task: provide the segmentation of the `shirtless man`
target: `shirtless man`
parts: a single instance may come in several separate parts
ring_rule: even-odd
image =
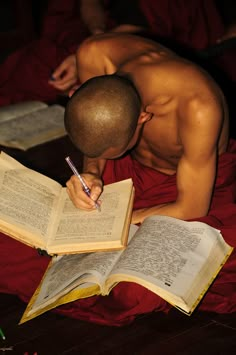
[[[65,119],[65,126],[72,141],[84,154],[83,178],[91,190],[91,199],[84,193],[78,180],[74,175],[67,183],[68,194],[77,208],[92,210],[102,191],[102,176],[107,159],[117,159],[128,151],[132,157],[143,165],[169,175],[176,174],[177,192],[176,201],[133,211],[132,223],[142,223],[146,217],[157,214],[170,216],[181,219],[190,219],[208,215],[217,171],[218,156],[227,150],[228,140],[228,114],[224,96],[212,78],[199,67],[152,41],[134,35],[122,34],[103,34],[88,39],[78,48],[77,61],[80,80],[83,84],[72,96],[67,105]]]

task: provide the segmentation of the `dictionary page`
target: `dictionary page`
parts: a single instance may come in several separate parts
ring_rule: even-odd
[[[219,231],[201,222],[188,222],[165,216],[152,216],[145,220],[113,269],[107,284],[107,294],[116,282],[121,281],[134,281],[146,287],[166,300],[170,303],[180,307],[187,313],[198,302],[233,249],[225,243]]]
[[[53,221],[57,212],[58,200],[62,186],[53,180],[24,166],[2,151],[0,157],[0,230],[8,235],[29,245],[35,247],[45,249],[48,236],[51,232]]]

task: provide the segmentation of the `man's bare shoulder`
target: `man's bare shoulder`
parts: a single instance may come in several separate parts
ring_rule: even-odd
[[[101,55],[101,53],[108,53],[109,50],[111,57],[113,52],[119,52],[122,48],[122,50],[127,49],[129,56],[132,51],[132,47],[136,47],[137,39],[135,36],[127,34],[111,33],[105,33],[91,36],[84,40],[80,45],[78,49],[78,53],[87,53],[88,55],[93,54]],[[130,43],[133,43],[131,48]]]
[[[79,47],[77,53],[78,59],[80,56],[81,60],[85,55],[90,58],[91,57],[96,58],[96,62],[102,56],[107,58],[119,68],[122,65],[126,62],[130,61],[134,58],[140,57],[140,59],[146,55],[146,57],[154,55],[160,53],[173,53],[169,50],[158,43],[147,38],[131,34],[123,33],[107,33],[88,37]]]
[[[158,94],[165,94],[180,97],[178,98],[195,97],[204,97],[208,99],[220,99],[222,94],[220,89],[211,76],[201,68],[193,63],[190,62],[177,56],[168,56],[164,55],[155,59],[153,55],[153,60],[145,58],[145,56],[134,63],[133,68],[134,77],[141,88],[145,86],[147,91],[152,91]]]
[[[86,39],[82,42],[80,46],[89,46],[93,44],[95,44],[98,46],[113,46],[111,45],[120,46],[127,46],[127,49],[128,47],[130,52],[132,48],[133,47],[129,44],[133,44],[134,47],[138,45],[144,46],[162,47],[159,43],[150,39],[149,38],[140,36],[135,34],[114,32],[108,32],[100,34],[91,36]]]
[[[108,74],[112,74],[116,72],[117,68],[114,61],[111,60],[109,51],[110,43],[107,38],[103,35],[96,35],[90,37],[83,41],[76,51],[76,56],[78,73],[81,83],[95,76],[103,75]]]
[[[188,137],[187,140],[191,146],[191,140],[194,141],[194,136],[196,141],[200,140],[208,142],[208,146],[212,147],[217,144],[218,148],[218,153],[220,154],[226,150],[229,136],[229,119],[227,106],[222,93],[219,91],[212,90],[203,86],[201,91],[201,87],[197,90],[185,95],[182,100],[179,101],[178,112],[178,126],[181,139]]]
[[[203,70],[194,64],[184,60],[176,58],[170,58],[160,63],[144,66],[142,70],[138,71],[140,75],[143,69],[144,74],[138,76],[139,84],[142,89],[146,110],[153,113],[156,118],[165,117],[165,121],[170,123],[170,117],[175,122],[179,135],[179,140],[181,143],[183,134],[189,137],[193,135],[199,139],[206,136],[211,137],[214,142],[218,141],[219,153],[224,152],[227,146],[228,134],[228,110],[223,93],[213,79]],[[152,123],[156,122],[160,123],[158,119]],[[148,85],[143,84],[148,83]]]
[[[158,60],[154,61],[148,66],[147,62],[146,70],[150,71],[153,70],[157,71],[158,75],[165,76],[166,78],[166,82],[170,81],[172,85],[174,80],[178,85],[181,85],[195,87],[200,84],[207,87],[210,85],[212,87],[216,87],[217,85],[207,72],[197,65],[183,58],[176,55],[168,55],[167,56],[165,52]]]

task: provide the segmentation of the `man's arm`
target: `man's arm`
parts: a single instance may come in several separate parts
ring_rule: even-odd
[[[177,190],[178,194],[175,202],[160,206],[134,211],[132,221],[132,223],[142,223],[145,218],[150,215],[166,215],[185,220],[199,217],[207,215],[210,205],[216,174],[216,168],[218,151],[217,148],[218,138],[222,122],[222,110],[215,100],[210,98],[211,103],[203,103],[202,100],[194,99],[187,103],[180,113],[179,125],[180,137],[183,148],[183,154],[179,162],[177,169]]]
[[[106,30],[106,17],[104,5],[102,0],[82,0],[79,2],[81,19],[87,27],[91,35],[102,33]],[[49,84],[58,90],[65,92],[71,89],[77,82],[78,76],[76,62],[76,57],[75,53],[65,58],[57,67],[53,72],[51,77],[49,80]]]
[[[84,82],[92,77],[107,74],[112,74],[118,71],[123,64],[139,56],[149,52],[151,47],[153,51],[153,45],[148,41],[144,40],[140,37],[132,35],[134,34],[109,32],[104,34],[93,36],[86,39],[79,47],[76,54],[78,74],[81,82]],[[159,50],[163,49],[161,46]]]
[[[65,92],[67,91],[77,83],[77,75],[76,58],[75,54],[71,54],[62,61],[59,65],[54,71],[48,83],[56,89]]]
[[[76,57],[78,76],[81,83],[83,83],[93,77],[108,74],[112,74],[116,72],[117,68],[113,63],[112,58],[108,55],[109,45],[107,50],[107,42],[111,40],[112,34],[101,34],[89,38],[84,41],[78,48],[76,52]]]

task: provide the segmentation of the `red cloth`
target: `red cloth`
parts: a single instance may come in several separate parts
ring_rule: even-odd
[[[136,284],[123,282],[117,285],[109,296],[104,297],[98,296],[76,301],[58,308],[56,312],[72,317],[102,324],[119,326],[130,322],[138,315],[155,311],[162,311],[167,312],[171,306],[153,293]],[[28,302],[39,283],[50,259],[38,255],[37,251],[1,234],[0,239],[0,292],[5,293],[17,294],[23,301]],[[175,200],[176,195],[175,176],[169,176],[143,166],[129,156],[124,158],[108,162],[104,176],[105,182],[109,183],[130,177],[133,179],[136,191],[135,200],[135,208],[146,207]],[[236,246],[236,206],[235,202],[236,192],[236,141],[231,141],[229,151],[220,156],[218,174],[212,205],[209,215],[199,220],[220,229],[226,241],[233,246]],[[236,312],[236,252],[233,252],[201,303],[199,309],[221,313]]]
[[[81,41],[87,37],[88,33],[81,21],[78,12],[78,2],[74,0],[50,0],[47,12],[43,21],[41,34],[39,39],[33,41],[10,55],[0,66],[0,106],[8,105],[13,103],[30,100],[41,100],[49,103],[57,101],[59,92],[49,85],[48,81],[52,73],[55,69],[69,54],[74,53]]]
[[[9,56],[0,68],[0,106],[4,106],[19,102],[30,100],[39,100],[47,102],[55,102],[59,93],[59,92],[47,83],[54,69],[60,64],[62,60],[70,54],[69,50],[59,46],[46,38],[41,40],[36,40]]]
[[[40,100],[48,103],[52,103],[58,100],[58,96],[62,93],[49,85],[48,81],[52,73],[61,62],[69,55],[75,52],[78,46],[89,34],[81,20],[79,13],[79,6],[77,0],[50,0],[43,20],[40,38],[31,42],[27,45],[9,55],[6,59],[0,66],[0,106],[3,106],[23,101],[32,100]]]
[[[140,6],[149,26],[151,32],[156,36],[164,40],[164,45],[166,42],[178,48],[182,45],[182,49],[187,48],[200,51],[215,45],[217,40],[224,34],[225,26],[216,4],[216,0],[174,0],[176,1],[168,0],[159,1],[153,0],[140,0]],[[224,51],[224,52],[208,60],[208,67],[212,65],[221,72],[225,74],[228,80],[236,82],[236,71],[235,67],[236,55],[236,49],[232,48]]]
[[[145,16],[148,20],[149,25],[153,33],[163,38],[170,39],[188,47],[196,49],[203,49],[215,43],[218,38],[223,34],[224,26],[220,15],[217,10],[214,0],[204,1],[206,0],[174,0],[176,1],[168,0],[159,1],[153,0],[140,0],[140,6]]]
[[[34,41],[10,55],[0,66],[0,106],[8,105],[17,102],[31,100],[41,100],[49,103],[54,102],[58,99],[59,92],[50,86],[48,82],[52,72],[64,58],[73,53],[81,41],[88,36],[88,34],[78,14],[78,2],[75,0],[51,0],[42,25],[42,29],[40,39]],[[213,0],[193,0],[195,1],[183,0],[174,1],[168,0],[159,1],[153,0],[139,0],[143,15],[145,16],[150,32],[155,35],[165,39],[170,39],[179,44],[195,49],[202,49],[214,44],[217,38],[223,33],[224,29],[219,13],[217,11]],[[217,59],[219,67],[224,70],[231,80],[236,80],[235,59],[235,52],[226,54]],[[109,28],[115,24],[114,19],[109,18],[109,13],[107,20]]]

